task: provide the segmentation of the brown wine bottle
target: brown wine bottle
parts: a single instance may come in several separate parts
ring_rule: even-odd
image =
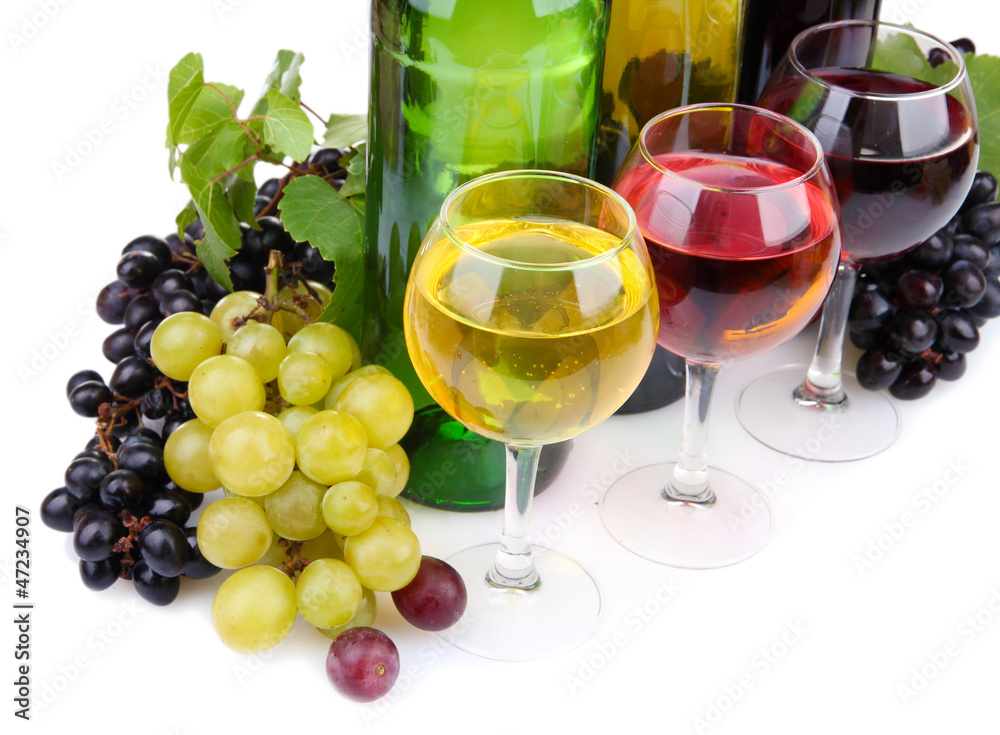
[[[643,126],[661,112],[684,105],[705,102],[732,102],[735,98],[744,0],[614,0],[605,53],[595,179],[611,186],[620,166],[636,141]],[[684,395],[684,360],[658,346],[649,367],[639,386],[621,408],[618,413],[639,413],[669,404]]]

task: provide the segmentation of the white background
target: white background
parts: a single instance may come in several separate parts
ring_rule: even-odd
[[[695,732],[714,706],[727,710],[709,729],[718,733],[949,732],[996,731],[994,702],[1000,677],[1000,554],[996,376],[1000,359],[1000,325],[989,325],[962,381],[938,386],[928,398],[902,406],[904,428],[897,444],[877,458],[850,464],[793,466],[739,429],[731,406],[742,381],[775,365],[808,357],[812,330],[775,353],[725,370],[713,405],[712,461],[760,484],[784,479],[773,500],[775,538],[758,557],[730,569],[695,573],[659,567],[628,554],[606,535],[588,493],[607,484],[624,455],[632,467],[674,457],[679,439],[680,408],[676,405],[637,417],[616,418],[577,439],[568,467],[536,504],[535,531],[553,546],[586,564],[604,586],[604,620],[591,642],[560,658],[535,664],[503,664],[473,658],[403,624],[384,595],[377,623],[399,646],[405,675],[387,700],[369,707],[351,704],[330,689],[323,668],[327,641],[300,622],[286,644],[264,658],[235,655],[217,641],[209,621],[210,602],[220,579],[183,583],[180,599],[167,609],[147,605],[122,581],[109,592],[91,593],[79,582],[68,536],[42,526],[37,506],[93,431],[90,423],[72,413],[64,399],[65,380],[87,366],[111,375],[99,345],[110,330],[91,309],[96,292],[112,278],[120,247],[140,233],[166,234],[187,196],[168,176],[164,143],[166,72],[188,50],[204,53],[208,79],[230,82],[256,93],[278,48],[305,52],[303,100],[321,112],[363,112],[367,93],[367,4],[361,0],[270,2],[255,0],[149,3],[120,0],[5,0],[0,18],[1,121],[6,165],[0,181],[0,253],[3,259],[3,494],[0,516],[0,608],[13,605],[15,504],[32,509],[32,723],[14,719],[15,628],[0,621],[0,720],[5,731],[205,733],[224,727],[256,732],[310,728],[346,732],[584,732],[612,731]],[[947,39],[971,35],[983,51],[1000,52],[997,9],[992,2],[886,1],[882,17],[912,22]],[[410,507],[425,553],[441,556],[460,546],[497,537],[501,516],[448,514]],[[918,695],[905,702],[897,689],[952,641],[954,653]],[[863,574],[855,562],[907,512],[916,520]],[[916,496],[935,484],[948,490],[937,502],[919,505]],[[66,157],[92,137],[90,153],[71,166]],[[984,625],[972,636],[963,621],[978,614]],[[577,519],[565,514],[574,501],[584,508]]]

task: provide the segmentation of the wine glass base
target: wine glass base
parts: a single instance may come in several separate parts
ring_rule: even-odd
[[[626,474],[609,488],[600,506],[600,517],[607,530],[618,543],[639,556],[658,563],[681,568],[698,569],[720,568],[740,562],[754,555],[767,544],[771,533],[771,514],[765,497],[740,478],[714,467],[709,469],[709,483],[717,499],[711,506],[669,501],[662,492],[672,474],[675,463],[663,463],[643,467]]]
[[[736,411],[739,421],[749,434],[768,447],[788,455],[819,462],[838,462],[859,460],[876,455],[893,444],[900,432],[900,414],[894,401],[884,393],[866,390],[858,384],[853,374],[844,372],[842,377],[847,403],[840,407],[807,406],[796,401],[792,394],[806,374],[807,365],[785,365],[753,380],[742,388],[736,400]]]
[[[468,602],[464,615],[455,625],[438,633],[444,640],[465,651],[487,659],[507,661],[529,661],[549,658],[572,650],[590,638],[596,630],[602,612],[602,597],[598,583],[583,567],[564,555],[544,547],[532,546],[532,557],[540,578],[539,586],[531,591],[498,588],[486,582],[486,573],[493,563],[498,547],[496,543],[464,548],[445,559],[461,574],[467,586]]]

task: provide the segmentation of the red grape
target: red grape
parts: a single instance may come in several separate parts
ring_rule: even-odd
[[[408,585],[392,593],[393,602],[403,618],[419,629],[433,631],[440,631],[452,626],[462,615],[466,607],[467,593],[464,581],[455,569],[442,560],[427,556],[423,556],[416,576]]]
[[[332,685],[344,696],[356,702],[370,702],[384,696],[393,686],[398,676],[400,667],[398,651],[391,639],[380,631],[370,627],[359,626],[348,630],[338,636],[330,646],[326,664],[327,675]]]

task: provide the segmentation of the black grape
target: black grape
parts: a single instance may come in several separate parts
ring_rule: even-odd
[[[189,547],[183,529],[169,520],[156,519],[139,533],[139,541],[142,558],[151,570],[164,577],[175,577],[181,574],[189,561]]]
[[[43,523],[57,531],[68,532],[73,532],[73,518],[78,508],[82,505],[82,501],[70,493],[64,486],[51,491],[43,500],[40,509],[40,515]]]
[[[138,560],[132,568],[132,578],[135,589],[141,597],[150,603],[161,606],[167,605],[175,600],[179,592],[180,583],[178,577],[165,577],[152,570],[144,560]]]
[[[125,534],[123,525],[116,514],[108,510],[96,510],[83,517],[74,532],[73,540],[74,550],[80,558],[89,561],[98,561],[109,558],[117,541]]]

